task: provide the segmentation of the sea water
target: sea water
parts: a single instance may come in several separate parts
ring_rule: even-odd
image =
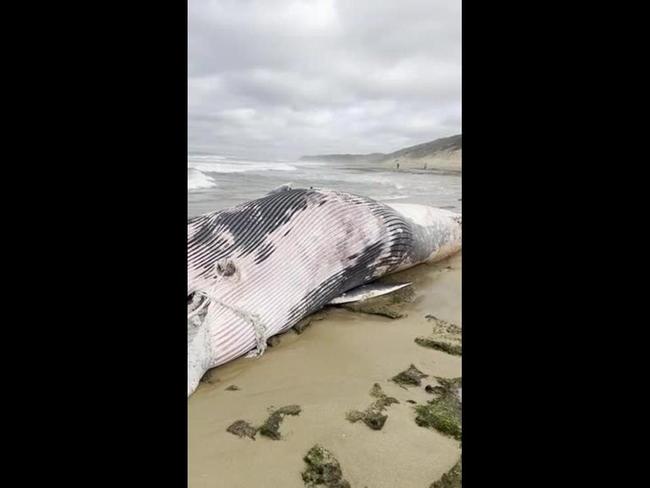
[[[400,203],[419,203],[443,208],[461,213],[461,177],[459,173],[430,170],[400,170],[381,168],[378,163],[353,163],[306,161],[257,161],[231,158],[219,155],[189,154],[188,159],[188,217],[226,208],[263,196],[272,190],[284,184],[290,184],[295,188],[318,188],[339,190],[372,198],[381,201]]]

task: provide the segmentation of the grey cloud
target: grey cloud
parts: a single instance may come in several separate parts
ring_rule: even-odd
[[[252,158],[293,158],[305,153],[386,151],[461,132],[461,61],[460,0],[417,0],[293,1],[191,0],[189,8],[189,87],[188,100],[189,150]]]

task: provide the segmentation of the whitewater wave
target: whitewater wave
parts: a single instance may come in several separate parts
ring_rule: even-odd
[[[352,173],[342,172],[338,173],[334,172],[321,172],[319,173],[310,173],[304,176],[304,179],[320,183],[327,182],[331,186],[339,187],[340,182],[348,183],[356,180],[357,176],[359,180],[370,184],[375,187],[391,187],[388,191],[403,190],[407,188],[406,184],[395,180],[395,176],[389,175],[381,175],[358,172]]]
[[[391,196],[374,196],[370,197],[372,198],[379,201],[386,201],[403,199],[410,198],[410,196],[408,195],[395,195]]]
[[[395,176],[391,175],[382,175],[370,174],[368,175],[364,175],[363,177],[365,181],[370,181],[378,184],[387,186],[391,186],[399,190],[404,189],[405,185],[395,180]]]
[[[217,187],[216,183],[214,179],[198,170],[190,168],[188,172],[188,190],[191,191],[208,188]]]
[[[208,156],[200,157],[193,156],[188,162],[188,167],[202,172],[223,173],[258,172],[271,171],[295,171],[297,168],[291,164],[279,162],[235,161],[213,156],[207,157]]]
[[[214,155],[202,155],[192,154],[187,156],[189,160],[208,161],[220,161],[228,159],[224,156]]]

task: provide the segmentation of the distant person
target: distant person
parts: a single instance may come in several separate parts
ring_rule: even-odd
[[[398,171],[400,167],[399,163],[396,163],[396,168]]]
[[[423,169],[426,170],[427,168],[427,163],[424,163],[424,165]]]

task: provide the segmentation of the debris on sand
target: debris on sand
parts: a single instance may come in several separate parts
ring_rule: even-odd
[[[462,488],[462,458],[446,473],[441,477],[441,479],[431,484],[430,488]]]
[[[447,335],[454,339],[458,338],[459,339],[462,332],[462,328],[457,325],[447,321],[438,318],[430,314],[425,316],[428,321],[433,322],[433,333],[437,335]]]
[[[307,469],[301,474],[306,487],[311,488],[319,486],[324,486],[328,488],[350,488],[350,483],[343,479],[342,471],[339,463],[332,453],[323,447],[317,444],[310,449],[303,459],[307,465]]]
[[[422,337],[416,337],[415,342],[419,345],[437,350],[453,355],[462,355],[462,346],[459,344]]]
[[[411,364],[409,368],[406,370],[393,377],[391,380],[401,385],[406,385],[421,386],[421,379],[429,376],[423,373],[412,364]]]
[[[291,405],[283,407],[282,407],[276,410],[275,413],[279,413],[283,415],[298,415],[301,411],[301,407],[297,405]]]
[[[434,377],[439,384],[446,392],[450,392],[456,394],[458,389],[462,388],[462,377],[454,378],[450,378]]]
[[[242,389],[236,385],[232,384],[234,385],[231,385],[224,389],[227,391],[238,391]]]
[[[443,394],[444,392],[444,388],[440,386],[427,385],[425,388],[425,392],[432,394]]]
[[[351,311],[384,316],[393,319],[401,318],[407,316],[405,309],[407,304],[412,303],[415,299],[415,293],[412,286],[407,286],[385,295],[372,298],[358,302],[348,303],[340,306],[343,308]]]
[[[378,399],[373,403],[371,407],[376,409],[383,410],[388,406],[399,402],[396,398],[392,397],[388,397],[383,391],[381,386],[376,382],[371,390],[370,395]]]
[[[383,391],[378,383],[375,383],[369,394],[377,399],[363,412],[356,410],[351,411],[346,414],[346,419],[351,422],[354,423],[361,420],[370,428],[374,430],[381,430],[387,420],[388,416],[382,413],[387,407],[395,403],[399,403],[399,401],[393,397],[388,397]]]
[[[363,419],[365,415],[365,413],[357,410],[353,410],[346,413],[346,419],[352,423],[354,423],[358,421]]]
[[[282,438],[279,432],[279,428],[285,415],[290,415],[295,416],[301,412],[301,407],[297,405],[289,405],[274,410],[264,423],[259,427],[255,427],[243,420],[238,420],[228,427],[227,431],[240,437],[246,436],[254,439],[257,432],[274,440],[278,440]]]
[[[415,420],[416,424],[423,427],[432,428],[444,434],[460,440],[462,432],[462,418],[461,413],[462,405],[460,395],[460,390],[462,386],[462,378],[445,379],[436,377],[441,386],[428,388],[426,390],[437,395],[425,404],[416,405],[415,410],[417,415]]]
[[[257,429],[244,420],[237,420],[227,428],[227,431],[231,433],[240,437],[248,437],[254,440],[256,435]]]
[[[430,321],[433,321],[433,328],[431,337],[416,337],[415,342],[419,345],[437,350],[454,355],[462,355],[462,329],[458,326],[452,323],[439,319],[432,315],[426,315],[425,318]]]
[[[295,325],[293,326],[293,330],[298,334],[302,334],[307,327],[313,322],[322,320],[326,317],[326,313],[324,311],[320,311],[313,314],[303,319]]]
[[[363,421],[367,426],[373,430],[381,430],[385,424],[385,423],[388,418],[388,416],[379,412],[375,410],[370,410],[364,413]]]
[[[392,319],[396,319],[406,317],[406,313],[403,312],[394,307],[390,307],[383,305],[377,305],[361,302],[357,303],[354,303],[342,305],[341,307],[351,311],[383,316]]]
[[[277,346],[280,342],[280,337],[279,335],[275,335],[270,337],[267,339],[267,346],[269,347],[273,347]]]
[[[297,405],[289,405],[275,410],[271,414],[258,430],[261,434],[274,440],[279,440],[281,437],[279,430],[280,425],[286,415],[297,416],[301,411],[301,407]]]

